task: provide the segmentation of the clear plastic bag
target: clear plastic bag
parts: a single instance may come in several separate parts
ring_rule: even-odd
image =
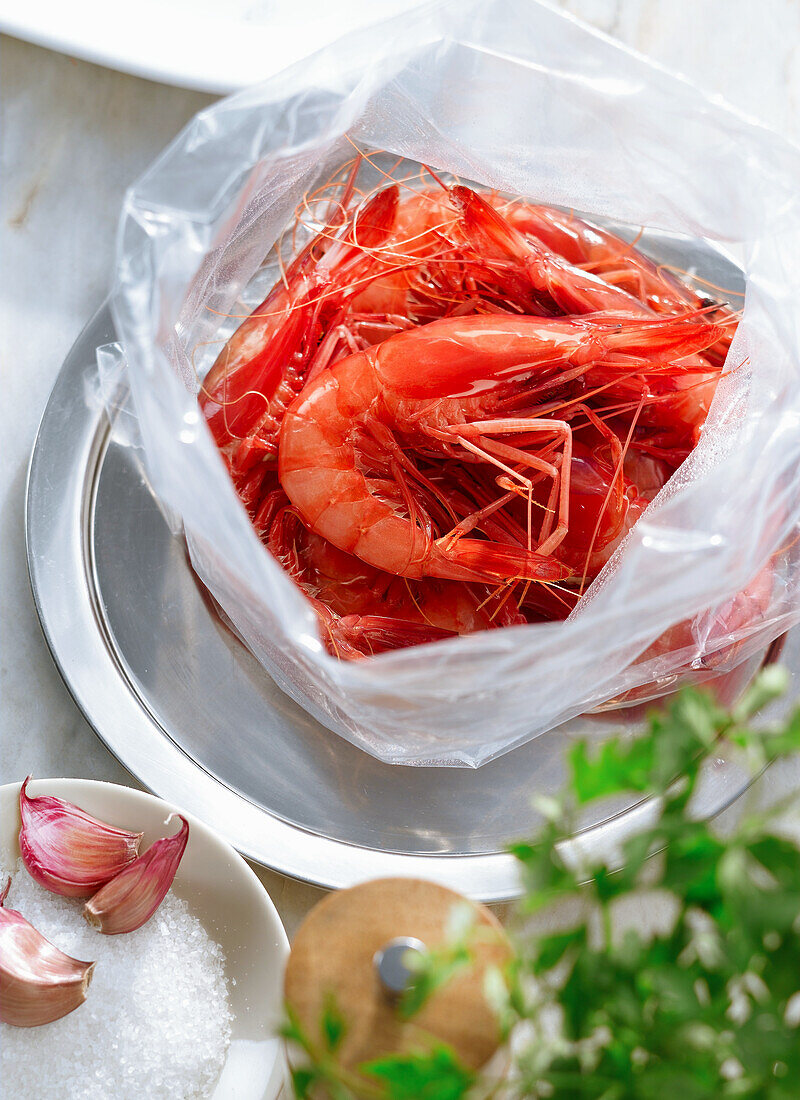
[[[752,668],[767,644],[799,618],[795,540],[800,508],[800,154],[792,146],[680,80],[556,11],[529,0],[459,0],[428,5],[348,37],[263,84],[203,110],[127,195],[119,238],[118,278],[112,300],[151,484],[187,540],[194,568],[247,644],[283,689],[328,727],[388,763],[478,765],[594,706],[659,694],[681,679]],[[748,283],[743,315],[701,443],[648,510],[568,621],[485,632],[347,664],[326,654],[311,607],[255,536],[197,406],[198,378],[217,352],[221,318],[259,300],[247,288],[302,197],[353,154],[345,133],[365,149],[381,149],[514,194],[627,222],[740,245]]]

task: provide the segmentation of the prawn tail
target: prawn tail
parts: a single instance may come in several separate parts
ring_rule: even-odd
[[[395,184],[375,194],[355,210],[346,227],[332,243],[317,266],[317,273],[327,278],[334,284],[344,289],[349,281],[357,282],[349,296],[353,297],[365,287],[357,283],[365,268],[376,267],[376,259],[373,253],[384,246],[395,228],[399,201],[399,188]]]
[[[456,185],[449,192],[449,198],[460,214],[460,228],[472,248],[482,257],[494,260],[524,264],[529,247],[524,237],[481,195],[468,187]]]
[[[552,556],[538,554],[521,546],[476,539],[462,538],[456,541],[444,539],[437,540],[428,570],[432,575],[459,580],[489,583],[524,581],[559,582],[572,575],[572,570]]]
[[[353,615],[343,617],[328,625],[331,646],[338,649],[340,655],[350,659],[445,639],[457,636],[456,632],[428,624],[379,615]]]
[[[397,184],[392,184],[372,196],[354,215],[350,237],[352,241],[356,241],[364,248],[375,248],[385,244],[389,236],[395,228],[399,202],[399,188]]]

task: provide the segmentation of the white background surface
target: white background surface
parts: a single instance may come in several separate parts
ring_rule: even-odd
[[[0,713],[0,783],[21,779],[29,771],[38,776],[76,776],[134,783],[82,719],[61,682],[41,636],[27,581],[23,524],[25,470],[40,414],[63,358],[82,327],[103,300],[111,280],[116,219],[124,190],[210,96],[131,77],[9,38],[1,38],[0,62],[2,190],[0,194]],[[793,0],[564,0],[563,7],[694,80],[792,139],[800,140],[800,4]],[[263,878],[291,933],[318,891],[264,871]],[[794,782],[792,772],[773,770],[762,783],[762,796],[770,796]]]

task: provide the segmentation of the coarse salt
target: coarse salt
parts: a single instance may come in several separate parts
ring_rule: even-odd
[[[82,916],[83,901],[54,895],[32,880],[20,862],[15,871],[6,906],[19,912],[60,949],[78,959],[97,962],[85,1003],[62,1019],[37,1028],[18,1028],[0,1023],[0,1076],[2,1095],[17,1100],[171,1100],[193,1100],[211,1095],[223,1067],[231,1037],[231,1016],[222,949],[211,939],[185,902],[170,891],[155,916],[137,932],[106,937],[87,925]],[[10,873],[0,872],[1,883]]]

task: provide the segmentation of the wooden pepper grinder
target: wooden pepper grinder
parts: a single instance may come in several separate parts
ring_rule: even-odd
[[[422,1049],[434,1039],[450,1045],[466,1068],[480,1069],[492,1058],[502,1041],[497,1020],[482,992],[485,972],[489,966],[501,966],[509,960],[512,951],[501,925],[489,910],[436,883],[416,879],[394,878],[377,880],[331,894],[314,907],[301,926],[295,938],[285,976],[285,997],[304,1031],[315,1042],[320,1041],[320,1022],[331,996],[347,1027],[336,1057],[345,1069],[353,1071],[362,1063],[389,1054]],[[409,1021],[397,1012],[397,1001],[413,980],[407,953],[445,947],[447,922],[455,904],[469,904],[474,910],[476,933],[469,940],[474,961],[436,991]]]

